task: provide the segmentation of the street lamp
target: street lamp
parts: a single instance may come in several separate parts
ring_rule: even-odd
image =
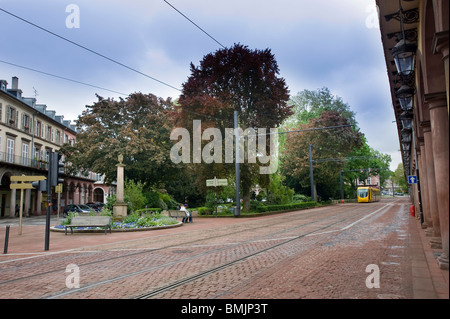
[[[401,139],[402,143],[411,143],[411,131],[407,130],[402,130],[401,135]]]
[[[394,46],[391,50],[397,70],[398,74],[402,76],[406,76],[412,74],[414,71],[414,64],[415,56],[417,45],[410,41],[403,38]],[[403,24],[401,20],[402,30],[403,28]]]
[[[402,141],[402,149],[405,151],[409,151],[410,149],[410,143],[403,143]]]
[[[401,107],[404,111],[408,111],[412,110],[413,106],[413,97],[415,93],[415,89],[409,86],[404,84],[395,92],[395,94],[399,101]]]
[[[404,131],[405,130],[412,130],[413,126],[412,114],[408,112],[403,112],[399,117],[402,123]]]
[[[402,76],[406,76],[412,74],[414,71],[414,59],[417,47],[416,44],[406,39],[403,21],[403,10],[401,4],[401,0],[399,0],[399,9],[398,14],[400,19],[400,23],[402,39],[391,49],[391,52],[394,58],[394,59],[398,74]]]

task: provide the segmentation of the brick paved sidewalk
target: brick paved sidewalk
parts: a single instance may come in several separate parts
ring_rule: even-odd
[[[412,280],[414,299],[449,299],[449,271],[440,269],[436,260],[435,252],[440,253],[440,251],[431,249],[430,242],[429,244],[430,237],[426,237],[423,229],[421,229],[420,221],[410,216],[410,249],[412,264]]]
[[[84,248],[115,243],[123,243],[144,238],[163,236],[176,233],[189,232],[194,230],[219,228],[225,225],[240,223],[246,219],[238,218],[198,218],[191,224],[186,224],[176,228],[151,231],[129,232],[114,233],[106,235],[102,233],[66,235],[62,233],[50,232],[50,251],[44,251],[45,233],[45,216],[26,218],[22,230],[22,236],[18,235],[17,219],[0,219],[0,262],[13,259],[26,258],[39,255],[52,254],[62,251]],[[440,270],[436,260],[435,251],[430,248],[429,239],[421,228],[420,223],[416,218],[409,217],[409,249],[412,273],[413,299],[449,299],[449,270]],[[13,224],[10,228],[8,249],[7,254],[3,254],[6,225]],[[56,224],[56,218],[52,215],[51,225]],[[260,218],[270,218],[268,217],[256,217]]]

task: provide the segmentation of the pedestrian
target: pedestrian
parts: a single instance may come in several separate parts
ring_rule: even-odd
[[[192,222],[192,218],[190,213],[183,204],[180,204],[180,211],[184,211],[185,215],[182,220],[183,223]]]

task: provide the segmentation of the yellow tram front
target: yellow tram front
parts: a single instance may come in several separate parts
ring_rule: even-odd
[[[370,187],[358,187],[357,192],[357,198],[358,202],[372,202],[379,201],[380,199],[380,192],[378,189]]]

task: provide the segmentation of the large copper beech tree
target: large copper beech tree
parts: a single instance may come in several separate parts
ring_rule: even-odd
[[[263,128],[267,129],[276,128],[292,113],[288,105],[289,93],[285,80],[279,76],[279,69],[275,58],[270,49],[260,50],[252,50],[242,44],[236,44],[232,47],[221,49],[204,57],[198,66],[194,66],[191,62],[191,74],[184,84],[177,111],[177,125],[192,131],[192,120],[202,120],[202,130],[210,127],[219,128],[223,133],[225,128],[233,128],[233,115],[235,110],[239,112],[239,127],[244,130],[248,128],[258,129]],[[251,188],[262,179],[268,180],[267,176],[260,176],[257,164],[250,164],[246,162],[241,165],[241,189],[244,202],[244,210],[249,210]],[[207,178],[212,178],[217,174],[218,176],[233,175],[234,164],[227,163],[223,163],[199,164],[193,164],[191,168],[198,172],[198,182],[204,184]]]

